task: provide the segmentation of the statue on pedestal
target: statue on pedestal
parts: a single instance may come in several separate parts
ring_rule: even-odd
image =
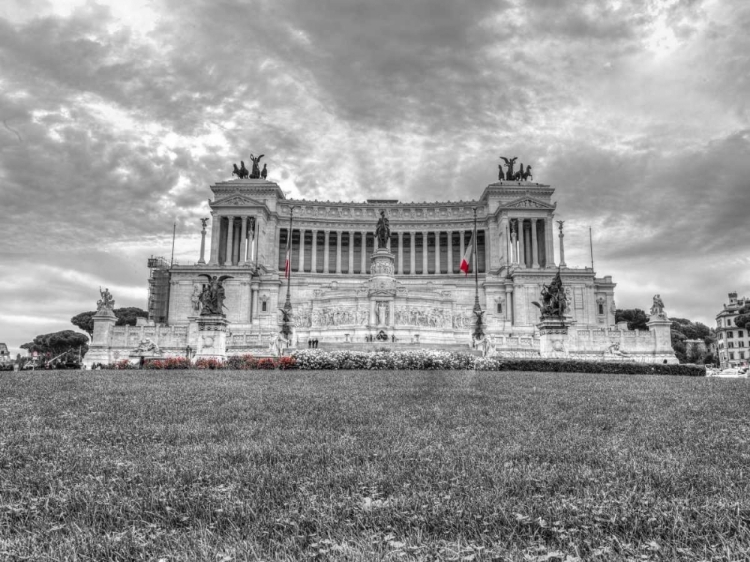
[[[200,276],[204,276],[208,279],[208,283],[205,287],[200,295],[199,300],[202,307],[200,315],[205,316],[219,315],[224,316],[223,312],[225,295],[225,291],[222,283],[233,276],[225,275],[218,277],[216,275],[200,274]]]
[[[114,308],[115,302],[111,294],[106,287],[103,292],[100,287],[100,294],[101,298],[97,302],[97,311],[101,311],[102,309],[106,309],[113,310]]]
[[[507,168],[506,179],[510,180],[514,179],[515,175],[513,170],[515,162],[518,157],[514,157],[509,159],[501,156],[500,158],[504,161],[508,169]]]
[[[377,224],[375,233],[378,241],[378,249],[383,248],[387,248],[388,241],[390,237],[389,219],[385,215],[385,211],[380,210],[380,218]]]
[[[650,310],[650,315],[666,320],[668,319],[664,309],[664,304],[659,294],[658,294],[653,297],[653,302],[652,306]]]
[[[567,308],[567,298],[563,287],[559,267],[558,272],[550,285],[544,285],[541,294],[543,301],[543,305],[533,300],[532,304],[538,307],[541,311],[542,318],[556,318],[563,319]]]
[[[245,166],[244,161],[241,161],[241,166],[239,169],[234,163],[233,165],[234,171],[233,169],[232,175],[237,175],[239,179],[243,179],[248,177],[249,173]]]

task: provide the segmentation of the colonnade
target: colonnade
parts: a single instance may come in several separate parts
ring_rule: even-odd
[[[518,265],[528,268],[542,268],[554,265],[553,229],[551,223],[551,216],[542,218],[510,218],[505,225],[505,239],[507,243],[507,253],[511,264]]]
[[[255,217],[247,216],[219,216],[213,218],[212,230],[210,263],[214,265],[240,265],[254,261],[257,255],[258,225]]]
[[[376,242],[373,232],[354,230],[330,230],[294,228],[292,243],[292,272],[363,274],[369,273],[370,257],[375,250]],[[461,260],[473,234],[471,230],[450,231],[410,230],[391,233],[388,249],[396,255],[396,274],[419,275],[432,275],[458,273]],[[478,272],[483,273],[489,260],[489,249],[484,229],[477,232],[478,246]],[[284,271],[289,228],[278,228],[278,269]],[[471,272],[474,265],[472,256]]]

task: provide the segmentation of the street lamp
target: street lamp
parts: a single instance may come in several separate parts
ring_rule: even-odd
[[[293,230],[293,214],[294,210],[298,206],[290,206],[290,218],[287,249],[287,257],[285,263],[285,275],[287,279],[287,287],[285,303],[282,310],[283,316],[282,332],[285,339],[289,339],[291,335],[290,323],[293,309],[290,298],[290,285],[292,272]]]
[[[474,217],[473,240],[473,259],[475,274],[475,301],[473,309],[476,319],[474,333],[474,338],[478,339],[483,336],[482,319],[482,314],[483,314],[479,300],[478,289],[478,257],[477,249],[478,245],[477,232],[477,207],[473,207]]]

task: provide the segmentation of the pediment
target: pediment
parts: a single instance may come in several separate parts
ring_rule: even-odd
[[[214,201],[210,205],[212,208],[218,206],[235,206],[250,207],[265,206],[265,203],[256,200],[238,193],[234,193]]]
[[[555,206],[532,197],[528,196],[524,196],[501,206],[503,208],[511,208],[516,209],[520,208],[541,209],[547,209],[554,210]]]

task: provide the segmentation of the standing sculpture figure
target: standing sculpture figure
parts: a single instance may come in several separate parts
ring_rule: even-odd
[[[225,290],[223,286],[223,281],[234,277],[227,275],[223,275],[219,277],[206,274],[198,274],[204,276],[208,279],[208,283],[200,295],[200,304],[202,305],[201,316],[219,315],[224,316],[223,312],[225,295]]]
[[[115,302],[111,294],[106,287],[103,292],[100,287],[100,293],[101,299],[97,302],[98,310],[107,309],[113,310],[114,308]]]
[[[263,170],[261,172],[261,177],[264,179],[268,178],[267,177],[267,164],[264,164]]]
[[[531,303],[540,309],[542,318],[548,318],[550,317],[562,319],[568,307],[568,302],[562,282],[559,267],[557,273],[551,284],[543,286],[541,294],[543,302],[540,304],[535,301]]]
[[[505,178],[503,171],[502,164],[499,164],[498,167],[499,169],[498,180],[503,181]]]
[[[385,211],[381,210],[380,214],[381,216],[377,223],[376,230],[375,234],[378,241],[378,249],[383,248],[387,248],[387,244],[390,237],[389,219],[385,215]]]
[[[256,158],[251,153],[250,157],[253,163],[252,170],[250,177],[252,179],[258,179],[261,177],[260,174],[259,161],[263,158],[264,154],[262,154]]]
[[[651,316],[657,316],[666,319],[666,314],[664,310],[664,304],[659,294],[658,294],[653,297],[653,303],[650,312]]]
[[[506,175],[506,179],[510,180],[514,179],[514,172],[513,170],[515,162],[518,157],[514,157],[509,159],[501,156],[500,158],[504,161],[508,168]]]

